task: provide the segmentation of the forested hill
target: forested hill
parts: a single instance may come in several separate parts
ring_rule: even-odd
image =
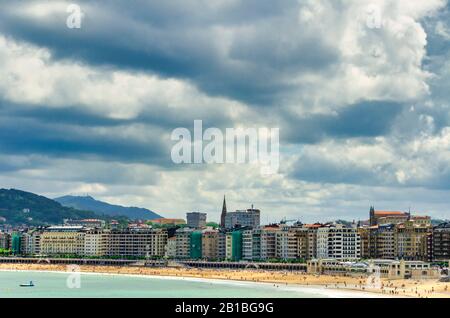
[[[14,225],[21,224],[35,225],[58,224],[62,224],[63,219],[100,218],[104,218],[91,211],[77,209],[63,206],[59,203],[51,199],[32,193],[14,189],[0,189],[0,222]]]

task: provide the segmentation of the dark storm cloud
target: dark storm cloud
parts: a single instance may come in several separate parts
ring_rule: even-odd
[[[92,109],[81,105],[66,105],[61,108],[42,105],[33,105],[12,103],[0,98],[0,117],[4,118],[9,117],[13,120],[30,120],[44,124],[52,124],[65,125],[82,128],[94,127],[111,128],[139,124],[151,126],[160,130],[168,134],[174,129],[180,127],[185,127],[191,129],[195,120],[202,119],[205,127],[216,127],[220,128],[233,127],[234,124],[231,118],[219,110],[212,112],[205,111],[193,104],[189,106],[189,111],[185,111],[178,109],[169,107],[163,104],[149,104],[144,106],[142,111],[132,118],[125,119],[105,117],[102,113],[96,112]]]
[[[0,119],[0,151],[4,154],[29,155],[40,154],[50,157],[63,158],[89,158],[110,161],[116,160],[126,163],[138,163],[155,164],[163,166],[170,165],[170,152],[163,138],[161,130],[155,129],[151,130],[150,126],[140,128],[147,136],[149,131],[154,131],[152,138],[145,139],[136,137],[131,137],[121,133],[125,126],[110,127],[107,132],[98,130],[101,126],[87,126],[57,122],[49,120],[56,115],[50,112],[47,120],[40,120],[35,118],[17,117],[1,114]]]
[[[356,167],[353,163],[341,160],[331,161],[328,159],[312,154],[301,156],[291,173],[290,177],[304,181],[319,183],[344,184],[374,185],[378,185],[380,182],[379,173],[366,169],[360,167]],[[383,180],[383,183],[388,183],[387,180]]]
[[[288,120],[286,132],[284,136],[289,142],[296,143],[315,143],[327,138],[350,138],[383,136],[389,134],[390,130],[398,115],[404,110],[405,106],[402,104],[386,101],[380,101],[376,102],[363,102],[343,108],[336,115],[328,114],[312,115],[308,117],[296,118],[293,116],[285,116]]]
[[[312,69],[316,72],[330,66],[338,60],[339,56],[323,39],[306,35],[298,27],[298,1],[289,0],[278,3],[252,0],[222,6],[206,5],[201,1],[186,2],[176,1],[168,3],[136,1],[135,6],[116,1],[79,1],[80,6],[86,8],[86,17],[80,30],[72,30],[65,27],[66,13],[53,17],[51,21],[35,20],[19,14],[10,14],[7,9],[0,14],[0,29],[2,33],[49,48],[56,59],[65,58],[84,61],[93,65],[109,65],[113,67],[155,72],[161,76],[174,77],[191,81],[208,94],[226,96],[253,104],[273,104],[281,94],[296,89],[285,82],[289,75]],[[228,40],[230,49],[223,49]],[[226,29],[226,36],[219,29]]]

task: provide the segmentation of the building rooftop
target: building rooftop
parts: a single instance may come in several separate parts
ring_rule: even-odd
[[[399,211],[376,211],[374,212],[375,216],[408,216],[408,213]]]

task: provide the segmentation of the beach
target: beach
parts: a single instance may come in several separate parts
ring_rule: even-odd
[[[371,293],[375,296],[402,297],[439,298],[450,298],[450,283],[444,283],[434,279],[426,280],[390,280],[382,279],[379,285],[375,286],[367,283],[367,277],[349,277],[329,275],[314,275],[298,272],[254,270],[208,269],[186,268],[159,268],[124,266],[103,266],[81,265],[76,269],[84,273],[118,274],[127,275],[139,275],[161,277],[205,279],[260,283],[270,283],[279,286],[305,286],[355,292],[365,293]],[[48,264],[0,264],[0,270],[17,271],[43,271],[66,272],[74,269],[64,265]]]

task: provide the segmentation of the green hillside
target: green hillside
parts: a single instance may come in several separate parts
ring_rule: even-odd
[[[0,189],[0,222],[16,225],[21,224],[34,225],[61,224],[65,218],[75,219],[86,218],[102,218],[102,217],[90,211],[79,210],[63,206],[59,203],[46,197],[27,192],[14,189]]]

